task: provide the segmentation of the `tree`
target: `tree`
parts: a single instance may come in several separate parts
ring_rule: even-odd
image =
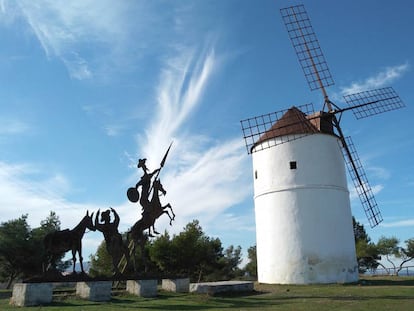
[[[27,222],[27,214],[17,219],[1,223],[0,228],[0,275],[3,280],[7,279],[7,288],[10,288],[11,284],[16,278],[25,276],[30,271],[31,265],[32,248],[30,244],[30,228]]]
[[[159,272],[176,275],[184,274],[189,276],[192,281],[204,281],[227,280],[238,276],[242,273],[238,267],[241,261],[241,247],[230,246],[223,252],[223,248],[220,239],[208,237],[203,231],[198,221],[194,220],[186,225],[181,233],[175,235],[171,238],[167,232],[162,235],[153,241],[149,250],[151,260],[156,264]]]
[[[248,257],[249,261],[244,268],[244,270],[248,273],[250,277],[257,278],[257,260],[256,245],[249,247],[248,252]]]
[[[405,241],[406,245],[406,247],[400,247],[399,250],[397,257],[402,259],[402,261],[396,271],[397,276],[402,269],[405,263],[414,259],[414,238],[412,238]]]
[[[223,266],[221,270],[221,274],[220,278],[223,279],[234,279],[234,278],[242,276],[242,270],[238,267],[242,260],[241,257],[241,250],[242,252],[241,246],[233,247],[235,246],[231,245],[224,251],[224,255],[220,260],[221,265]]]
[[[95,254],[90,256],[91,264],[89,271],[89,273],[92,277],[101,276],[111,276],[112,274],[112,259],[107,250],[105,241],[101,241],[103,242],[99,245],[97,250]]]
[[[395,237],[387,238],[383,236],[381,236],[377,243],[377,247],[379,254],[384,255],[388,262],[393,266],[394,270],[395,271],[396,271],[396,267],[395,263],[391,260],[391,256],[398,257],[399,255],[400,250],[398,245],[399,243],[399,239]],[[386,273],[390,274],[390,269],[385,267],[383,264],[379,264],[388,272]]]
[[[218,238],[214,239],[206,236],[201,227],[197,219],[186,225],[181,233],[174,236],[171,241],[167,233],[154,241],[150,250],[150,259],[155,262],[158,268],[163,272],[174,274],[185,274],[189,276],[192,281],[208,280],[210,275],[216,270],[220,268],[219,259],[223,256],[221,242]]]
[[[355,241],[363,241],[370,242],[370,239],[368,235],[365,230],[365,229],[363,225],[356,221],[355,217],[352,217],[353,224],[353,228]]]
[[[362,273],[366,272],[368,270],[372,270],[377,268],[379,264],[378,262],[381,258],[378,253],[378,250],[375,244],[371,242],[369,237],[365,230],[364,226],[355,220],[353,216],[353,227],[356,249],[356,253],[358,265],[359,272]]]
[[[104,239],[100,245],[99,245],[95,254],[90,255],[91,264],[89,269],[89,273],[92,277],[101,276],[111,276],[113,273],[113,264],[111,255],[108,253],[105,240]],[[133,272],[133,268],[131,265],[135,265],[137,271],[145,271],[145,264],[142,259],[140,247],[135,247],[135,256],[131,256],[130,261],[130,266],[126,267],[125,271],[120,271],[124,273],[129,273]],[[149,268],[150,272],[154,272],[156,269],[154,264],[148,263]],[[152,245],[146,244],[144,251],[146,252],[146,256],[148,257],[149,249]],[[123,240],[126,240],[126,232],[123,235]]]
[[[146,244],[145,251],[146,258],[150,258],[149,262],[144,263],[142,259],[140,247],[136,247],[137,271],[145,271],[145,266],[149,269],[145,272],[152,274],[157,274],[161,273],[165,275],[177,276],[184,275],[189,276],[192,281],[201,281],[224,280],[234,278],[240,275],[241,271],[238,267],[241,261],[241,247],[230,246],[223,252],[222,245],[220,239],[208,237],[203,231],[198,221],[194,220],[186,225],[180,233],[171,237],[167,231],[150,242]],[[106,251],[104,242],[99,246],[95,255],[91,256],[91,263],[90,274],[94,276],[99,275],[109,275],[111,271],[110,258]]]
[[[414,259],[414,238],[409,239],[405,241],[406,247],[399,247],[400,240],[395,237],[387,238],[383,236],[377,241],[377,248],[380,254],[385,256],[388,262],[391,264],[396,275],[401,271],[405,263]],[[392,257],[401,259],[402,260],[398,266],[391,259]],[[390,269],[385,267],[384,265],[380,264],[387,272],[390,275]]]
[[[33,264],[33,268],[32,270],[33,274],[39,274],[43,272],[47,268],[46,266],[48,263],[48,256],[47,256],[43,241],[46,235],[54,231],[60,230],[60,219],[54,211],[50,211],[48,217],[40,222],[40,227],[34,228],[31,232],[30,246],[33,248],[33,254],[32,258]],[[62,253],[62,254],[57,262],[59,270],[63,270],[67,268],[68,264],[61,261],[65,254],[66,253]]]
[[[151,245],[149,248],[149,256],[151,260],[155,263],[156,269],[158,271],[162,271],[167,274],[175,273],[179,269],[178,264],[179,259],[178,259],[172,246],[172,241],[167,231],[164,232],[164,233],[151,243]]]
[[[46,234],[55,231],[60,230],[61,222],[58,215],[53,211],[50,211],[49,215],[46,219],[41,221],[40,224],[41,225],[40,227]]]
[[[58,216],[52,210],[49,215],[45,220],[41,221],[41,226],[32,230],[27,223],[28,214],[24,215],[17,219],[5,222],[0,225],[0,278],[7,279],[7,286],[8,288],[17,277],[27,278],[42,273],[46,259],[46,255],[43,243],[44,236],[51,231],[60,229],[60,221]]]

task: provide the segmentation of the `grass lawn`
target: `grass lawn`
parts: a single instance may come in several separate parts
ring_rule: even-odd
[[[54,297],[53,304],[46,306],[30,307],[22,308],[9,305],[10,292],[0,291],[0,310],[32,310],[93,311],[120,310],[124,311],[141,310],[262,310],[315,310],[319,311],[326,310],[414,310],[414,277],[378,277],[368,278],[364,277],[358,284],[346,285],[337,284],[329,285],[272,285],[256,284],[254,293],[238,295],[227,295],[213,296],[193,294],[177,294],[160,291],[157,298],[141,298],[126,294],[116,294],[110,302],[104,303],[91,302],[78,299],[72,296],[64,297]]]

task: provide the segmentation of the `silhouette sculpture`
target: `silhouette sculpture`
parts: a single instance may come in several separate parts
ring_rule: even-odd
[[[82,274],[84,273],[82,251],[82,244],[81,242],[86,229],[87,228],[92,231],[96,231],[92,221],[93,213],[89,216],[88,210],[86,214],[77,226],[71,230],[67,229],[59,231],[55,231],[50,233],[45,236],[44,240],[44,244],[45,248],[48,258],[48,264],[47,270],[56,270],[56,260],[64,253],[70,250],[72,251],[73,269],[73,273],[75,273],[76,253],[78,253],[79,260]]]
[[[159,234],[155,229],[155,221],[163,214],[167,214],[170,219],[170,226],[175,218],[175,215],[170,203],[163,206],[162,205],[159,198],[160,192],[165,195],[166,191],[158,178],[160,172],[163,167],[172,144],[171,143],[162,160],[159,168],[150,173],[146,165],[146,159],[139,159],[137,167],[142,169],[144,174],[134,188],[128,188],[127,195],[130,201],[134,203],[139,202],[142,207],[141,219],[140,219],[133,225],[128,233],[128,239],[133,241],[130,245],[131,254],[135,253],[135,246],[139,244],[144,263],[146,262],[144,249],[147,237],[144,231],[148,229],[148,237],[155,237],[152,233]],[[139,195],[138,189],[141,185],[141,195]],[[153,183],[152,181],[152,177],[156,174]],[[152,190],[152,196],[150,201],[149,199]]]
[[[131,229],[132,237],[137,235],[137,230],[142,232],[147,228],[149,237],[154,237],[151,232],[151,228],[153,233],[159,234],[155,229],[154,225],[156,220],[163,214],[167,214],[170,219],[170,225],[172,225],[172,221],[175,219],[175,215],[170,203],[163,206],[162,205],[159,199],[159,194],[160,190],[165,196],[166,192],[161,183],[159,179],[156,179],[153,184],[153,195],[151,199],[147,206],[142,213],[142,218],[135,223]],[[172,214],[169,213],[168,208]]]
[[[153,176],[161,170],[157,169],[152,172],[153,173],[148,173],[148,169],[146,165],[146,160],[145,158],[143,159],[139,159],[137,167],[142,169],[144,173],[139,182],[137,183],[135,188],[138,189],[139,186],[141,186],[141,194],[140,199],[139,201],[141,205],[144,212],[148,209],[150,204],[149,197],[151,189],[151,181]]]
[[[106,245],[106,248],[109,254],[112,258],[113,267],[115,275],[119,275],[120,273],[118,265],[123,255],[126,257],[127,262],[129,262],[129,256],[127,248],[123,242],[122,237],[118,230],[120,220],[119,216],[113,208],[111,208],[101,213],[101,224],[99,220],[100,211],[99,209],[95,217],[95,229],[103,233]],[[111,210],[114,215],[114,220],[112,223],[110,220],[111,216],[110,215]]]

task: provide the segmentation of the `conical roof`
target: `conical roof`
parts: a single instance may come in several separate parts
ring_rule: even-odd
[[[301,111],[295,107],[291,107],[293,108],[288,109],[286,113],[278,120],[272,125],[272,127],[263,134],[256,143],[257,144],[272,138],[289,135],[296,134],[317,133],[318,129],[307,119],[306,114]]]
[[[262,134],[252,148],[265,141],[278,137],[297,134],[304,134],[325,133],[334,135],[332,123],[332,118],[330,114],[325,112],[318,112],[308,116],[296,107],[294,106],[289,109],[286,112],[282,117],[273,124],[271,128]]]

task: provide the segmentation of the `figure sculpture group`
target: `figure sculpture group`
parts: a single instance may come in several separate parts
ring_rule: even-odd
[[[76,253],[78,254],[81,271],[84,274],[82,251],[82,239],[87,228],[92,231],[98,230],[103,233],[107,251],[112,258],[113,269],[114,275],[119,275],[123,273],[126,266],[130,264],[130,258],[135,259],[135,248],[138,244],[141,249],[141,255],[144,256],[144,248],[148,237],[154,237],[154,234],[159,234],[155,229],[155,221],[163,214],[167,214],[170,219],[170,226],[176,217],[170,204],[162,205],[160,199],[160,194],[167,195],[159,178],[160,171],[164,165],[169,151],[172,145],[170,145],[163,159],[159,168],[150,173],[146,165],[146,159],[139,159],[137,167],[143,171],[143,175],[135,186],[128,189],[127,194],[129,200],[134,203],[139,202],[142,208],[141,213],[141,217],[131,228],[128,232],[127,237],[128,242],[124,242],[121,234],[118,230],[120,219],[119,215],[112,207],[102,212],[98,210],[93,220],[93,214],[87,213],[76,227],[59,231],[55,231],[46,235],[44,242],[45,249],[48,256],[48,266],[46,270],[56,271],[56,262],[62,254],[68,251],[72,251],[73,273],[75,273]],[[120,263],[124,258],[126,265],[120,268]],[[135,260],[133,260],[133,268],[135,271]],[[113,221],[111,221],[111,212],[113,216]],[[146,263],[146,260],[143,256],[143,262]],[[148,230],[148,235],[143,231]]]

